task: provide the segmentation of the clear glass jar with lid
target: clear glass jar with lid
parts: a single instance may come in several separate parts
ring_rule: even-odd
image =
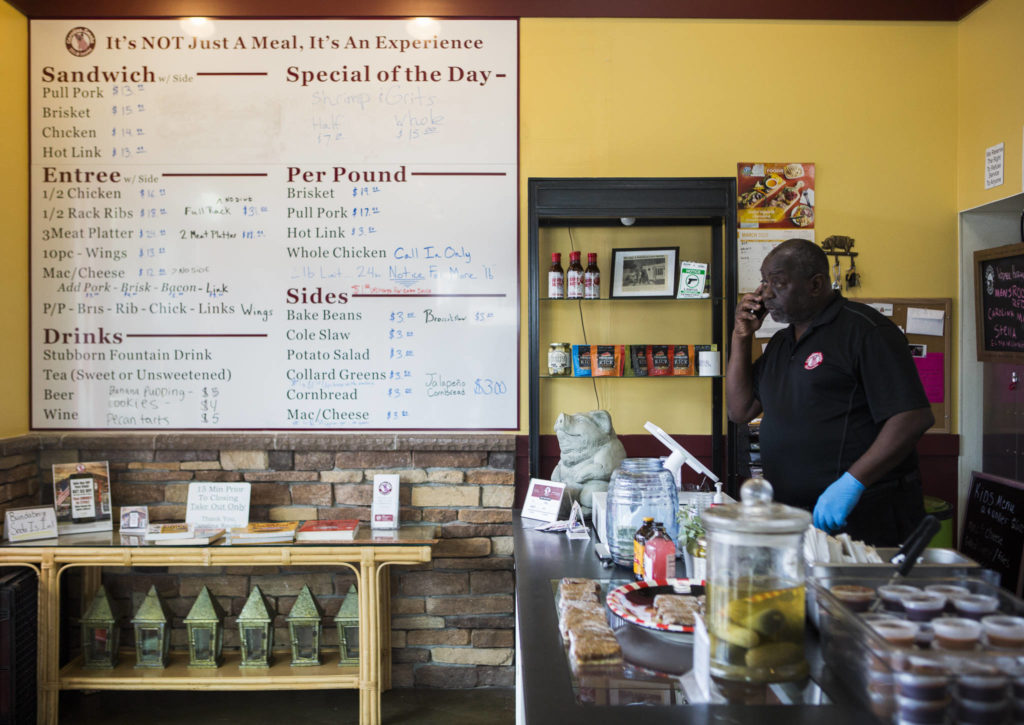
[[[803,510],[773,502],[773,489],[765,479],[755,478],[744,483],[740,492],[741,503],[713,506],[702,513],[707,534],[707,626],[710,643],[710,670],[712,677],[723,685],[731,683],[760,683],[798,681],[807,677],[808,668],[804,653],[805,583],[803,536],[811,521],[811,515]]]
[[[606,539],[612,557],[616,564],[631,568],[633,563],[633,538],[646,516],[665,524],[667,532],[673,541],[677,541],[677,527],[678,495],[672,473],[663,467],[661,460],[656,458],[626,458],[612,474],[607,494]]]

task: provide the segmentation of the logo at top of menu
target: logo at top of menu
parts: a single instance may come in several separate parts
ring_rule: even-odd
[[[67,34],[65,38],[65,45],[68,52],[77,57],[82,57],[88,55],[94,50],[96,43],[96,38],[92,31],[87,28],[79,26],[71,29]]]
[[[994,293],[995,281],[995,272],[993,267],[990,263],[985,270],[985,279],[986,293],[991,296]]]
[[[381,481],[378,485],[378,490],[382,495],[386,495],[390,493],[393,489],[392,485],[389,481]]]

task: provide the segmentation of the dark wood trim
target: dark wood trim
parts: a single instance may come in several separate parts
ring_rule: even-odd
[[[200,15],[227,18],[334,17],[397,17],[420,16],[493,18],[542,17],[673,18],[889,21],[959,21],[985,0],[850,0],[842,2],[815,0],[728,0],[637,0],[627,3],[604,0],[518,0],[385,0],[369,3],[352,0],[302,0],[286,7],[272,0],[8,0],[7,2],[29,18],[77,18],[90,19],[113,18],[162,18]]]

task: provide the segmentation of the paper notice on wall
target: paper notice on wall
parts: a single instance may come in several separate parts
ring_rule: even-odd
[[[944,403],[944,353],[931,353],[921,357],[913,357],[914,363],[921,379],[929,403]]]
[[[800,238],[815,242],[814,229],[783,230],[777,229],[740,229],[738,233],[738,290],[741,294],[752,292],[758,287],[761,281],[761,266],[766,256],[779,244],[787,239]]]
[[[984,185],[985,189],[990,189],[1003,184],[1004,156],[1004,144],[1000,143],[986,149],[985,154],[985,180]]]
[[[249,514],[251,490],[251,484],[244,482],[191,482],[188,488],[186,515],[186,522],[198,526],[231,528],[246,526],[249,522]]]
[[[942,336],[944,327],[944,311],[931,309],[910,307],[907,311],[907,323],[905,331],[907,335],[917,334],[921,335]]]

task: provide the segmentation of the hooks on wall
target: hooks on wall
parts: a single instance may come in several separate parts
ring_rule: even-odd
[[[821,242],[821,247],[827,254],[832,256],[834,260],[832,267],[832,283],[833,289],[840,290],[844,281],[848,290],[861,285],[861,274],[856,270],[855,259],[859,253],[851,251],[855,241],[852,237],[840,235],[831,235]],[[839,257],[849,257],[850,265],[844,276]]]

